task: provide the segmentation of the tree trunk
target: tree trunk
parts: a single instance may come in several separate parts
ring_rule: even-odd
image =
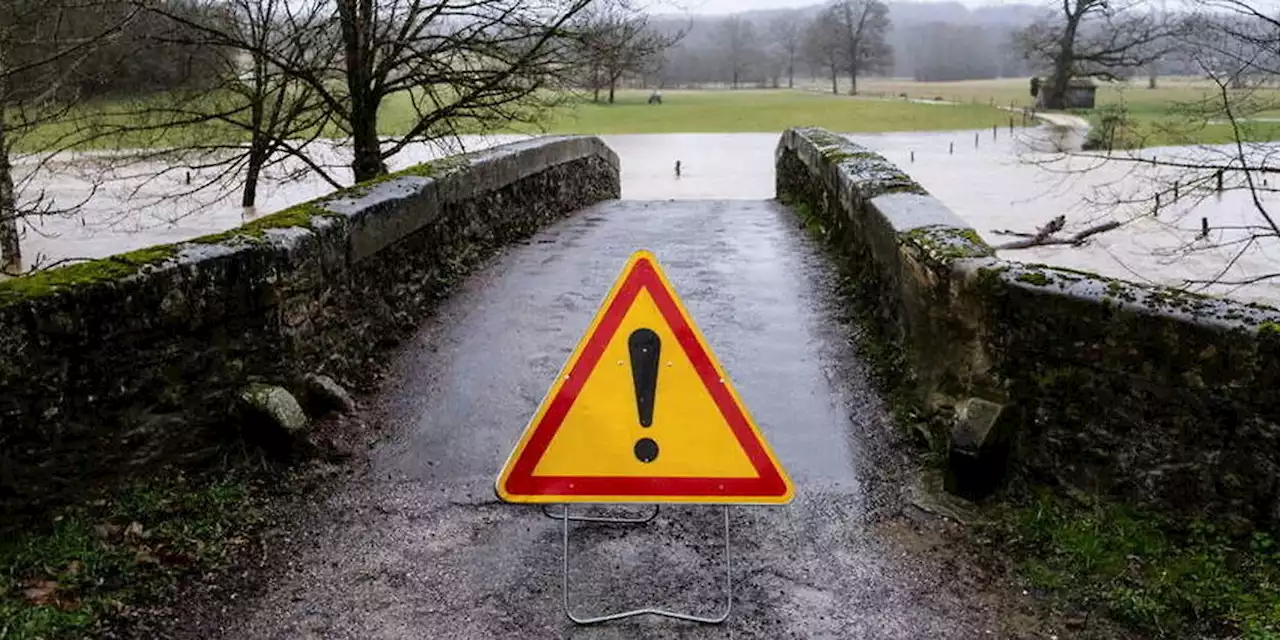
[[[834,95],[839,95],[838,83],[838,67],[833,64],[831,68],[832,74],[831,78],[832,84],[832,91]]]
[[[353,140],[353,156],[351,165],[356,182],[363,182],[388,173],[381,155],[381,147],[377,131],[378,108],[381,98],[374,93],[373,76],[375,61],[372,17],[373,5],[372,0],[360,0],[359,4],[346,2],[338,3],[345,46],[348,90],[350,94],[350,122]]]
[[[1069,15],[1063,38],[1059,46],[1058,56],[1054,60],[1054,70],[1047,83],[1040,88],[1043,95],[1042,106],[1046,109],[1065,109],[1065,99],[1072,76],[1072,70],[1075,64],[1074,57],[1074,48],[1077,31],[1082,15]]]
[[[611,105],[615,104],[615,92],[617,81],[615,78],[613,81],[612,79],[609,86],[608,103]]]
[[[22,268],[22,260],[18,227],[16,195],[11,173],[11,167],[3,122],[0,118],[0,272],[11,274],[18,274]]]
[[[843,28],[848,30],[845,54],[848,59],[849,73],[851,81],[850,95],[857,95],[857,77],[859,70],[859,57],[861,49],[861,40],[863,36],[864,26],[870,11],[870,7],[863,7],[856,26],[852,12],[852,5],[847,2],[843,4],[844,16],[844,23]]]
[[[1042,104],[1045,109],[1059,110],[1065,108],[1065,99],[1072,76],[1069,64],[1057,63],[1049,80],[1041,90],[1043,97]]]
[[[251,144],[250,152],[248,156],[244,187],[242,193],[242,207],[254,207],[256,203],[256,194],[262,171],[268,156],[266,142],[260,135]]]
[[[794,89],[795,68],[794,59],[793,55],[789,60],[788,69],[788,89]]]
[[[354,101],[353,107],[360,106],[352,109],[351,128],[351,139],[354,155],[351,160],[351,170],[355,175],[355,182],[364,182],[387,174],[387,165],[382,160],[382,144],[378,139],[378,110],[376,106],[370,108],[361,101]]]
[[[389,173],[381,155],[381,145],[378,135],[378,101],[369,95],[370,90],[367,83],[360,83],[357,78],[352,78],[350,82],[352,86],[351,105],[351,122],[353,145],[352,168],[355,182],[364,182]]]

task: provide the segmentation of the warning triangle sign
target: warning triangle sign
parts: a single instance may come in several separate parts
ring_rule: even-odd
[[[632,256],[598,311],[586,334],[559,375],[521,437],[497,479],[496,491],[503,501],[519,503],[603,503],[644,502],[786,504],[794,497],[792,484],[652,254],[642,250]]]

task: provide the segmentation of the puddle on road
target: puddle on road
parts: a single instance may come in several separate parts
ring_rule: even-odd
[[[1070,229],[1079,229],[1111,216],[1129,217],[1123,209],[1099,210],[1088,205],[1085,198],[1108,191],[1131,192],[1138,183],[1130,165],[1116,165],[1084,173],[1057,173],[1020,161],[1021,146],[1006,128],[993,141],[991,131],[923,132],[848,135],[900,165],[994,244],[1007,240],[995,230],[1032,231],[1058,214],[1067,214]],[[223,231],[259,216],[331,192],[331,186],[315,178],[291,183],[275,180],[263,185],[256,212],[239,208],[237,194],[216,202],[208,194],[166,199],[160,197],[184,190],[186,173],[161,174],[159,166],[132,169],[133,175],[98,188],[91,207],[74,216],[46,218],[25,233],[24,249],[29,259],[91,258]],[[731,134],[602,135],[622,159],[623,199],[766,199],[774,197],[774,152],[779,135],[772,133]],[[1203,216],[1218,228],[1256,220],[1247,193],[1229,193],[1196,206],[1182,206],[1158,219],[1143,219],[1080,248],[1062,247],[1005,252],[1008,259],[1056,264],[1131,280],[1154,279],[1170,284],[1218,273],[1233,257],[1226,249],[1185,254],[1175,249],[1192,240]],[[63,173],[47,194],[60,207],[77,203],[93,192],[92,180]],[[1229,277],[1242,278],[1278,270],[1279,248],[1251,250],[1232,270]],[[1213,290],[1247,300],[1280,301],[1280,283]],[[417,145],[394,159],[393,170],[458,151]],[[469,151],[519,139],[526,136],[467,137],[463,141]],[[330,150],[323,159],[342,173],[342,154]],[[681,162],[681,176],[675,174],[676,161]]]

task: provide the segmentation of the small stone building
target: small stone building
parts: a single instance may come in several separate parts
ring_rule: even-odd
[[[1064,109],[1091,109],[1095,108],[1097,86],[1091,78],[1074,78],[1069,81],[1063,105]],[[1042,86],[1038,93],[1036,107],[1044,108],[1043,102],[1045,94]]]

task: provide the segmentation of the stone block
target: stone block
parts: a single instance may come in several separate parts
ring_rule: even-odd
[[[975,397],[966,399],[957,404],[955,408],[955,419],[951,432],[951,447],[956,450],[975,455],[992,447],[1000,437],[998,426],[1006,408],[1003,404]]]

